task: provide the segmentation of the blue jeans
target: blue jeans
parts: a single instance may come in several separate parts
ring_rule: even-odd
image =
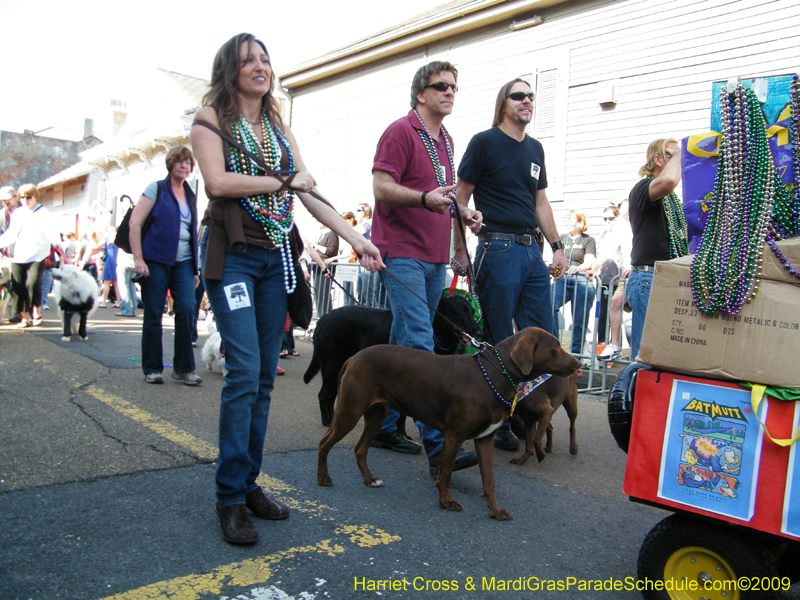
[[[514,334],[514,322],[520,330],[529,327],[538,327],[554,335],[550,289],[550,274],[543,260],[539,247],[534,244],[528,246],[501,240],[484,240],[479,243],[474,264],[480,299],[493,341],[498,343]]]
[[[653,274],[652,270],[648,272],[643,271],[640,267],[633,267],[627,280],[626,295],[627,300],[632,309],[631,350],[630,356],[632,361],[636,359],[638,353],[642,335],[652,282]]]
[[[433,329],[432,325],[435,312],[388,273],[382,271],[379,276],[386,290],[393,316],[393,320],[389,344],[418,349],[430,352],[434,352]],[[438,306],[444,285],[447,265],[436,263],[431,263],[409,258],[390,258],[386,256],[384,261],[388,269],[429,304],[434,307]],[[424,448],[429,458],[442,451],[444,437],[441,432],[418,421],[414,421],[419,429]],[[397,430],[396,423],[401,414],[393,410],[389,410],[380,433],[389,433]]]
[[[595,300],[596,291],[593,283],[589,282],[584,275],[567,275],[561,279],[554,282],[552,286],[553,300],[553,313],[554,327],[558,332],[558,310],[569,301],[572,306],[573,329],[572,333],[571,350],[572,354],[581,354],[585,337],[585,332],[592,306]]]
[[[199,310],[205,290],[202,278],[195,291],[195,304],[192,319],[192,329],[191,340],[193,344],[198,341],[199,337],[197,329],[197,325],[199,318]]]
[[[284,270],[279,250],[247,246],[237,252],[229,247],[225,256],[222,280],[205,280],[206,291],[213,306],[216,322],[225,349],[227,373],[221,395],[219,430],[219,458],[216,472],[217,502],[223,506],[245,503],[245,495],[256,488],[256,479],[260,472],[272,390],[274,386],[287,311],[287,297],[284,285]]]
[[[41,308],[43,309],[48,308],[48,296],[53,286],[53,280],[50,268],[46,268],[43,273],[41,290],[42,298]]]
[[[135,284],[132,280],[135,271],[134,267],[123,267],[117,269],[117,281],[119,286],[120,306],[120,313],[126,316],[136,316],[137,300],[137,296]]]
[[[144,309],[142,340],[142,367],[145,374],[163,372],[162,326],[162,316],[168,288],[173,299],[174,320],[175,324],[173,369],[180,373],[195,371],[195,360],[191,342],[192,317],[194,310],[194,272],[191,260],[177,262],[171,266],[146,260],[150,275],[142,280],[142,293]]]

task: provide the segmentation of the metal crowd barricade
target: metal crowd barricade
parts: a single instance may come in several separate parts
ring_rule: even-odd
[[[588,383],[578,391],[596,394],[605,394],[609,388],[609,363],[597,360],[596,353],[600,323],[601,303],[605,303],[606,313],[604,321],[605,329],[605,344],[611,344],[611,316],[613,295],[620,282],[619,277],[615,277],[607,286],[595,286],[591,281],[586,281],[586,285],[574,283],[572,296],[568,292],[570,285],[566,283],[560,286],[551,285],[551,299],[554,307],[560,300],[561,307],[554,311],[554,323],[558,338],[566,349],[571,350],[572,335],[575,331],[576,317],[581,318],[586,313],[587,326],[583,329],[579,352],[571,353],[582,361],[584,372],[588,372]],[[625,339],[624,302],[620,310],[620,347]],[[613,364],[630,364],[630,357],[614,359]],[[580,304],[579,299],[583,300],[584,310],[581,315],[575,315]],[[578,288],[582,288],[584,297],[580,298]],[[590,296],[593,289],[595,298],[590,303]],[[583,274],[565,277],[586,277]],[[590,327],[591,337],[587,334]],[[555,297],[560,292],[560,298]],[[603,293],[608,290],[607,296]]]
[[[356,263],[333,263],[328,267],[331,275],[342,287],[333,282],[330,277],[326,277],[316,265],[312,265],[311,278],[311,286],[315,310],[314,318],[319,318],[334,309],[357,303],[366,306],[380,308],[389,308],[386,292],[377,273],[371,273]]]
[[[355,263],[334,263],[329,266],[331,274],[353,297],[346,293],[319,269],[313,264],[311,285],[314,301],[316,319],[335,309],[355,303],[353,298],[360,304],[371,307],[389,308],[386,292],[377,273],[371,273]],[[605,286],[594,286],[594,282],[586,281],[586,286],[578,285],[582,289],[584,310],[589,312],[581,343],[581,351],[573,354],[584,363],[584,372],[588,372],[588,384],[579,391],[595,394],[606,394],[610,386],[609,364],[596,360],[601,303],[605,303],[607,308],[605,318],[606,344],[611,342],[611,315],[613,294],[620,282],[619,277],[614,277],[607,287],[609,293],[604,297],[603,290]],[[568,285],[563,285],[562,290],[562,307],[554,315],[555,329],[562,346],[570,348],[578,303],[567,297]],[[620,344],[625,338],[624,303],[620,309]],[[632,361],[628,357],[613,360],[614,365],[627,365]],[[551,300],[555,306],[556,285],[551,285]],[[595,300],[590,302],[590,291],[595,289]],[[466,289],[466,282],[462,281],[457,286],[461,289]],[[566,277],[581,277],[585,281],[585,275],[580,274]],[[453,274],[448,267],[448,282]]]

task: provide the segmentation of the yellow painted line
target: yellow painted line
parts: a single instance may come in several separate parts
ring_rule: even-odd
[[[205,595],[221,593],[223,587],[239,587],[246,588],[267,582],[273,575],[273,571],[283,562],[305,554],[317,554],[332,557],[345,552],[345,546],[332,540],[324,540],[313,545],[292,548],[265,556],[223,566],[204,574],[193,574],[152,584],[109,597],[103,600],[148,600],[165,599],[196,600]],[[88,385],[83,391],[125,416],[200,457],[215,460],[217,456],[217,447],[161,419],[127,401],[113,395],[96,385]],[[304,493],[285,482],[262,473],[257,481],[268,494],[279,499],[295,511],[307,514],[308,518],[322,517],[327,512],[336,513],[336,509],[314,501],[296,499]],[[366,548],[379,546],[402,540],[400,536],[392,535],[371,525],[345,525],[335,528],[335,535],[345,538],[354,546]],[[61,378],[61,373],[44,363],[44,367]],[[81,387],[77,382],[64,379],[71,385]],[[47,359],[39,359],[34,362],[47,363]]]
[[[196,600],[206,595],[222,593],[224,587],[237,587],[246,588],[265,583],[273,576],[276,569],[284,562],[305,554],[312,555],[316,554],[331,557],[344,553],[347,549],[340,542],[328,539],[313,545],[292,548],[265,556],[222,566],[206,574],[194,574],[156,583],[108,597],[101,600],[165,600],[169,599]],[[361,547],[373,547],[402,540],[399,536],[394,536],[369,525],[351,525],[339,527],[335,531],[336,536],[348,537],[351,544]],[[226,589],[227,594],[236,593]]]
[[[113,395],[96,385],[91,385],[82,390],[119,413],[130,418],[138,423],[200,458],[215,461],[218,455],[217,447],[165,421],[125,400]],[[297,499],[303,492],[280,480],[262,473],[257,481],[267,494],[276,497],[294,511],[307,514],[308,518],[322,517],[326,511],[334,513],[336,509],[314,501]],[[48,364],[48,359],[35,359],[34,362],[39,364],[74,387],[83,387],[81,382],[64,379],[62,373]]]
[[[121,414],[126,416],[150,430],[170,441],[182,447],[201,459],[216,460],[219,451],[216,446],[198,438],[181,429],[122,399],[112,395],[95,385],[85,387],[85,392],[109,406]]]

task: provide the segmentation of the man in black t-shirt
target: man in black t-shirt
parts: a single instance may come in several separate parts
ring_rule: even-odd
[[[632,309],[631,358],[635,360],[639,349],[652,282],[654,262],[670,260],[670,233],[663,200],[674,192],[681,179],[681,162],[679,145],[676,139],[658,139],[650,144],[647,151],[647,163],[639,169],[640,181],[635,184],[629,195],[629,216],[633,234],[633,242],[631,256],[631,270],[627,284],[626,297]]]
[[[526,135],[525,129],[532,119],[534,96],[528,83],[521,79],[516,79],[502,86],[498,94],[492,129],[476,134],[469,143],[458,170],[457,199],[461,211],[466,210],[470,199],[474,194],[475,206],[485,226],[481,229],[474,267],[481,302],[493,343],[498,343],[514,333],[514,322],[520,330],[533,325],[554,334],[550,290],[550,274],[533,233],[538,226],[554,250],[553,271],[556,279],[563,277],[567,269],[563,249],[546,194],[547,181],[543,147],[540,142]],[[454,230],[454,270],[459,273],[466,262],[466,253],[459,232]],[[519,443],[505,424],[496,436],[495,446],[502,449],[516,449]]]

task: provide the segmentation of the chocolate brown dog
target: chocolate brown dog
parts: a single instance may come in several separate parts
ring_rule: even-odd
[[[578,395],[576,377],[573,375],[567,378],[561,377],[552,377],[535,389],[527,396],[518,402],[515,411],[515,416],[519,416],[525,424],[525,431],[526,447],[522,455],[509,461],[514,464],[522,465],[535,453],[539,462],[545,459],[546,453],[552,452],[552,436],[553,428],[551,422],[552,415],[563,404],[570,420],[570,453],[574,455],[578,453],[578,447],[576,439],[575,421],[578,413],[577,399]],[[541,442],[546,432],[547,442],[544,449]]]
[[[503,420],[507,418],[516,390],[504,371],[517,382],[531,380],[546,373],[568,377],[577,371],[581,362],[563,350],[555,337],[538,328],[527,328],[479,355],[442,356],[397,346],[379,345],[361,351],[346,362],[339,377],[339,396],[330,428],[320,442],[318,454],[318,485],[332,486],[326,459],[333,446],[355,427],[362,415],[365,421],[364,430],[355,447],[356,460],[365,484],[371,487],[382,487],[384,483],[370,472],[366,460],[370,444],[379,432],[387,411],[390,407],[443,432],[445,438],[440,469],[436,484],[439,491],[439,505],[446,510],[461,511],[461,506],[450,497],[449,487],[452,471],[459,449],[465,440],[474,439],[486,499],[492,518],[509,521],[512,515],[499,507],[496,499],[493,466],[494,437]]]

